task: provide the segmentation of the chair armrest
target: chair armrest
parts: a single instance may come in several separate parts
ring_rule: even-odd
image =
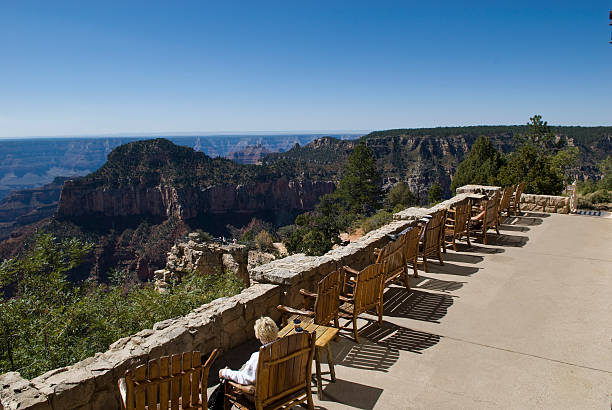
[[[304,296],[306,297],[315,298],[317,297],[317,293],[310,292],[304,289],[300,289],[299,293]]]
[[[360,272],[348,266],[343,266],[343,269],[348,272],[356,275],[357,274]]]
[[[121,398],[122,402],[122,408],[126,408],[127,404],[127,397],[126,399],[127,392],[127,388],[125,378],[120,378],[118,381],[118,385]]]
[[[314,317],[314,312],[310,311],[293,308],[282,305],[277,305],[277,310],[290,315],[298,315],[310,317]]]
[[[255,386],[253,385],[244,385],[228,380],[226,383],[232,388],[244,394],[254,395],[255,393]]]
[[[452,208],[450,208],[446,210],[448,211],[446,212],[451,213],[456,213],[456,209]]]
[[[348,297],[340,295],[339,298],[341,302],[352,302],[354,299],[351,294],[349,297]]]

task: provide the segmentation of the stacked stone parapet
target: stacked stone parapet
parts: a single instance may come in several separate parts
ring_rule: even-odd
[[[521,197],[520,207],[522,211],[534,211],[550,213],[555,213],[566,214],[570,213],[570,198],[562,196],[541,195],[527,194],[523,194]]]

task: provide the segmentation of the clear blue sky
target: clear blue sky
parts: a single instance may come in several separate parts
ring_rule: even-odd
[[[611,1],[533,2],[414,2],[235,2],[225,1],[163,2],[115,2],[5,1],[0,3],[0,137],[117,133],[286,130],[364,130],[430,126],[527,123],[529,116],[539,112],[550,124],[612,125],[612,49],[608,17]]]

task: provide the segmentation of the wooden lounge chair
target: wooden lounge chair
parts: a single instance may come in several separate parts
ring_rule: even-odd
[[[420,251],[423,259],[424,271],[428,273],[427,262],[427,257],[432,256],[437,256],[441,265],[445,265],[443,263],[441,250],[443,238],[443,232],[446,216],[446,209],[442,209],[431,214],[431,219],[424,226],[425,231],[422,239],[420,243]]]
[[[297,309],[278,304],[277,309],[283,312],[284,316],[295,315],[310,317],[314,318],[314,323],[327,326],[333,323],[334,327],[339,327],[338,319],[339,297],[342,285],[342,271],[334,271],[326,276],[318,282],[317,293],[313,293],[302,289],[300,291],[304,298],[304,309]],[[308,306],[312,305],[312,300],[314,300],[314,306],[311,311]]]
[[[207,401],[206,388],[209,370],[217,355],[216,348],[208,358],[205,364],[201,364],[201,355],[199,351],[188,352],[151,360],[147,364],[141,365],[132,370],[126,370],[125,378],[121,378],[118,383],[123,410],[132,410],[203,409],[207,409]]]
[[[460,239],[464,236],[466,236],[468,246],[471,246],[470,239],[470,225],[469,221],[471,214],[471,203],[468,199],[457,204],[452,208],[447,211],[446,224],[445,222],[444,235],[443,252],[446,252],[447,244],[452,244],[454,251],[457,251],[456,239]]]
[[[506,212],[507,216],[510,216],[510,206],[512,198],[514,194],[514,187],[510,186],[505,188],[502,195],[499,205],[498,211],[499,225],[502,221],[502,212]]]
[[[499,193],[495,193],[492,198],[486,201],[483,201],[482,208],[479,213],[471,218],[472,226],[477,227],[477,229],[472,229],[472,232],[481,231],[483,239],[483,243],[487,245],[487,233],[488,229],[494,228],[499,236],[498,221]]]
[[[239,409],[253,409],[260,410],[267,409],[290,408],[301,403],[307,403],[309,409],[314,409],[311,390],[312,364],[314,352],[316,335],[312,333],[302,332],[283,337],[260,348],[257,368],[255,385],[242,385],[228,380],[225,385],[225,399],[224,408],[228,410],[234,405]]]
[[[357,343],[359,342],[357,323],[357,316],[375,307],[378,317],[378,325],[382,327],[383,305],[383,287],[384,280],[382,264],[373,264],[360,271],[358,271],[347,266],[343,267],[345,275],[343,294],[340,298],[341,301],[351,304],[352,308],[351,312],[345,312],[341,311],[341,316],[352,319],[352,324],[354,336]]]
[[[520,201],[522,193],[524,189],[525,184],[526,183],[522,182],[518,184],[517,183],[516,189],[510,203],[509,209],[514,215],[518,215],[520,212]]]

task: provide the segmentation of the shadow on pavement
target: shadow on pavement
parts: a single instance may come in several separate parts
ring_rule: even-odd
[[[457,290],[461,288],[465,282],[449,281],[432,278],[425,276],[420,275],[418,278],[411,278],[411,287],[415,288],[438,291],[443,292],[449,292]]]
[[[323,405],[325,400],[329,400],[359,409],[373,409],[375,405],[384,390],[366,385],[345,380],[337,379],[335,383],[329,383],[323,391],[324,392],[323,399],[324,397]],[[323,409],[325,407],[315,406],[315,408]]]
[[[448,309],[453,303],[453,298],[448,295],[432,293],[414,289],[408,292],[405,288],[395,287],[391,287],[384,293],[384,303],[383,307],[385,316],[400,317],[430,322],[439,323],[439,320],[446,315]]]

